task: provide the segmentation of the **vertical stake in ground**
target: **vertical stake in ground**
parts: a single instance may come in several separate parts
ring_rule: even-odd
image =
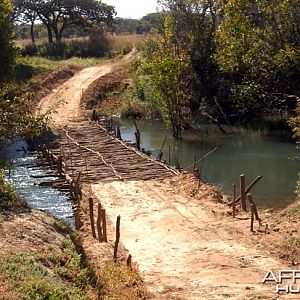
[[[233,195],[232,206],[233,214],[233,218],[235,218],[236,214],[236,184],[231,185],[233,186]]]
[[[245,184],[245,175],[243,174],[241,175],[240,176],[240,188],[241,204],[241,208],[245,211],[247,210],[246,201]]]
[[[253,232],[254,232],[254,208],[253,204],[250,205],[251,209],[251,216],[250,231]]]
[[[120,239],[120,223],[121,217],[119,216],[117,217],[116,228],[116,238],[114,248],[114,261],[117,262],[118,247]]]
[[[94,220],[93,202],[93,198],[90,197],[89,200],[89,206],[90,214],[90,218],[92,233],[93,236],[96,240],[96,234]]]
[[[106,211],[107,210],[103,209],[101,211],[102,220],[103,234],[103,242],[107,242],[106,243],[108,242],[107,235],[106,217]]]
[[[102,210],[101,205],[102,204],[98,203],[98,210],[97,225],[98,239],[100,243],[103,242],[102,225],[101,226],[102,220]]]
[[[132,256],[130,253],[127,259],[127,266],[128,268],[132,269]]]

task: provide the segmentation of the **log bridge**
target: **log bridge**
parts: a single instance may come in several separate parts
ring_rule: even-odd
[[[132,145],[119,139],[102,124],[92,121],[83,121],[76,123],[71,123],[66,127],[57,130],[51,138],[47,137],[45,142],[46,146],[38,146],[42,153],[41,157],[47,158],[46,162],[57,174],[75,182],[80,173],[81,183],[92,184],[102,182],[121,180],[121,181],[138,180],[162,179],[176,175],[179,173],[176,169],[160,161],[153,159],[147,155],[139,151]]]

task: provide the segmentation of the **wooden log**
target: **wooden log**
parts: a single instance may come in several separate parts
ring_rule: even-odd
[[[119,246],[120,236],[120,223],[121,217],[119,216],[117,217],[116,228],[116,238],[114,248],[114,261],[117,262],[118,246]]]
[[[235,184],[231,185],[233,186],[233,201],[232,199],[233,203],[232,207],[233,213],[233,218],[235,218],[236,214],[236,186]]]
[[[250,190],[264,177],[262,176],[257,176],[247,187],[245,191],[246,194],[250,192]],[[236,204],[241,200],[241,196],[239,196],[236,200]],[[232,202],[230,202],[229,205],[232,205]]]
[[[254,208],[253,204],[250,205],[251,211],[251,217],[250,228],[250,232],[254,232]]]
[[[251,208],[253,205],[253,212],[256,220],[261,224],[261,219],[260,219],[258,214],[257,207],[254,201],[251,193],[248,193],[247,196],[248,202],[249,200],[250,205],[252,205]]]
[[[127,259],[127,262],[126,263],[128,268],[132,269],[132,256],[130,253]]]
[[[100,210],[102,211],[101,213],[102,219],[103,235],[103,242],[107,242],[106,243],[108,242],[107,236],[107,232],[106,217],[106,210],[104,209]]]
[[[97,223],[97,227],[98,239],[100,243],[103,242],[103,238],[102,227],[101,222],[102,224],[102,210],[101,205],[102,204],[98,203],[98,212]]]
[[[94,220],[93,202],[93,198],[90,197],[89,200],[89,205],[90,219],[92,234],[95,239],[96,239],[96,234]]]
[[[245,175],[243,174],[241,175],[240,176],[240,189],[241,205],[241,209],[245,211],[247,210],[246,201],[245,183]]]

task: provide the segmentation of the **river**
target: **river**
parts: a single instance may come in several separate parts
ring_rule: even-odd
[[[69,225],[74,226],[72,204],[67,194],[54,189],[50,187],[41,187],[37,185],[43,181],[50,181],[55,178],[42,178],[38,179],[31,176],[36,176],[45,175],[45,170],[41,167],[36,167],[32,168],[32,166],[37,165],[38,161],[36,157],[27,152],[27,144],[21,140],[17,140],[4,148],[0,149],[0,163],[7,165],[1,168],[6,170],[7,175],[8,173],[8,165],[11,161],[11,169],[10,176],[6,178],[16,186],[16,190],[21,197],[33,208],[45,211],[69,224]]]
[[[295,191],[300,165],[297,156],[299,157],[299,151],[291,139],[283,136],[270,136],[265,131],[251,130],[241,130],[241,128],[229,128],[230,134],[223,135],[213,126],[203,126],[198,130],[188,131],[183,133],[183,139],[179,141],[174,140],[169,132],[163,151],[163,160],[169,161],[169,146],[171,164],[175,166],[177,160],[182,168],[192,170],[194,162],[195,156],[199,159],[216,147],[219,148],[205,159],[204,158],[201,177],[205,182],[216,185],[220,188],[228,195],[232,195],[232,184],[236,182],[237,188],[239,185],[239,175],[244,173],[248,184],[257,176],[262,174],[263,178],[252,191],[255,200],[260,207],[282,207],[292,202],[295,198]],[[141,147],[152,152],[153,157],[157,157],[166,134],[166,130],[163,123],[143,120],[139,120],[138,125],[141,135]],[[132,120],[114,119],[120,126],[122,137],[125,140],[135,141],[134,133],[135,129]],[[201,170],[201,162],[196,166]]]

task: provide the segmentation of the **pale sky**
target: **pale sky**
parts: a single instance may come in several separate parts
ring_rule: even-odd
[[[117,12],[117,17],[139,19],[146,15],[147,14],[151,13],[156,12],[157,2],[157,0],[103,0],[104,3],[114,6]]]

